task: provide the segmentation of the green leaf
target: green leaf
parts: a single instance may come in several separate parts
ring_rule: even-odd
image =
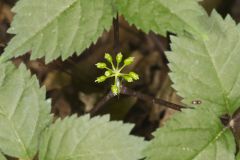
[[[0,160],[6,160],[6,158],[0,151]]]
[[[6,49],[4,54],[6,59],[19,56],[24,54],[28,51],[32,50],[31,59],[42,58],[44,55],[47,63],[61,56],[63,60],[69,57],[76,51],[78,55],[92,43],[95,43],[98,37],[103,33],[104,29],[109,29],[112,23],[112,19],[115,14],[112,5],[112,0],[92,0],[88,1],[84,0],[35,0],[20,0],[14,8],[13,10],[16,14],[9,32],[17,35],[11,40],[11,41]]]
[[[207,17],[205,12],[203,8],[197,3],[199,0],[154,0],[148,1],[150,0],[116,0],[117,6],[119,11],[126,19],[130,24],[135,24],[137,28],[141,29],[148,34],[149,30],[162,35],[166,35],[166,32],[169,31],[175,33],[181,34],[185,31],[192,33],[196,33],[201,34],[201,30],[199,26],[199,17],[203,16]]]
[[[208,106],[214,110],[216,114],[221,115],[227,113],[232,114],[240,105],[240,62],[239,64],[240,56],[240,28],[235,23],[229,15],[224,21],[219,14],[214,11],[208,21],[209,22],[203,21],[203,25],[209,26],[205,31],[209,38],[201,39],[196,39],[186,36],[182,36],[178,38],[172,36],[172,43],[171,47],[173,51],[167,54],[168,59],[170,62],[169,66],[172,72],[170,76],[174,83],[173,87],[177,90],[179,95],[185,99],[184,102],[188,104],[195,100],[200,100],[204,106]]]
[[[19,158],[28,160],[32,159],[35,155],[37,151],[39,143],[39,138],[40,134],[46,127],[51,121],[50,110],[51,108],[50,103],[45,100],[45,89],[39,87],[38,81],[34,75],[32,78],[30,73],[22,64],[18,69],[12,64],[9,61],[8,63],[0,64],[0,129],[0,149],[4,154]]]
[[[236,152],[235,140],[232,133],[230,129],[223,126],[218,118],[215,113],[211,111],[212,110],[207,107],[199,108],[191,110],[189,109],[178,113],[161,128],[157,130],[154,134],[155,137],[146,148],[144,152],[147,157],[147,160],[207,160],[235,160],[235,150]]]
[[[129,133],[132,129],[132,125],[127,124],[123,124],[120,122],[115,121],[109,122],[109,116],[97,117],[90,119],[89,115],[83,116],[79,118],[75,115],[74,116],[68,117],[63,120],[58,120],[48,129],[44,132],[40,147],[40,151],[39,156],[40,160],[106,160],[136,160],[142,158],[141,151],[145,147],[145,143],[142,138],[137,137],[129,135]]]
[[[236,160],[240,160],[240,154],[239,151],[236,157]]]

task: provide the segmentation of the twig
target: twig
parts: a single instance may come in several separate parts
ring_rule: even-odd
[[[155,98],[151,96],[144,94],[140,92],[137,92],[128,88],[124,86],[122,86],[121,90],[121,94],[132,96],[134,96],[138,98],[139,99],[150,102],[162,105],[175,110],[180,111],[182,111],[180,110],[186,108],[190,108],[192,107],[188,107],[184,106],[169,102],[165,100],[157,98]]]
[[[148,102],[152,102],[153,103],[162,105],[168,108],[174,109],[175,110],[180,111],[185,108],[193,109],[192,107],[188,107],[184,106],[169,102],[165,100],[157,98],[155,98],[151,96],[144,94],[143,93],[132,90],[124,86],[122,86],[120,92],[123,95],[127,95],[137,97],[137,98]],[[114,97],[114,94],[110,91],[107,95],[100,100],[97,104],[90,112],[92,116],[96,115],[96,114],[108,101]]]

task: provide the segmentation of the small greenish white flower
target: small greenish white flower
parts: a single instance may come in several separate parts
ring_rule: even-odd
[[[108,77],[113,73],[109,70],[105,72],[105,76]]]
[[[117,54],[116,58],[117,64],[121,63],[123,56],[120,52],[119,54]]]
[[[123,59],[123,57],[122,53],[118,53],[116,57],[116,65],[114,65],[112,56],[108,53],[105,53],[104,59],[105,58],[111,65],[111,67],[109,68],[106,63],[100,62],[96,64],[96,67],[100,69],[106,69],[106,70],[103,76],[98,77],[95,81],[95,82],[99,83],[103,82],[108,78],[114,78],[114,83],[111,87],[111,90],[114,95],[118,95],[120,92],[122,84],[121,86],[122,79],[128,82],[133,82],[134,80],[138,80],[139,78],[138,74],[134,72],[131,72],[127,74],[121,72],[125,67],[133,63],[134,59],[134,57],[129,57],[123,61],[123,65],[121,67],[120,65]]]
[[[128,82],[133,82],[133,78],[127,75],[122,77]]]
[[[112,58],[110,54],[109,53],[105,53],[105,57],[104,57],[107,61],[111,63],[112,62]]]
[[[98,83],[104,82],[107,78],[106,76],[105,76],[101,76],[99,77],[94,81]]]
[[[135,80],[139,80],[139,75],[134,72],[130,72],[129,75],[131,77]]]
[[[124,60],[124,65],[129,65],[133,63],[134,59],[134,57],[130,57]]]
[[[96,64],[97,68],[102,69],[106,68],[108,66],[104,63],[98,63]]]

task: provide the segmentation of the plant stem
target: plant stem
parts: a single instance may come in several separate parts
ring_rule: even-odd
[[[180,105],[163,100],[164,99],[155,98],[151,96],[144,94],[143,93],[132,90],[124,86],[122,86],[120,90],[120,94],[125,95],[133,96],[145,101],[150,102],[157,104],[163,105],[168,108],[174,109],[175,110],[180,111],[185,108],[193,109],[192,107],[188,107]],[[110,90],[106,96],[102,98],[90,112],[92,116],[96,115],[99,110],[111,99],[115,96],[114,95]]]
[[[103,105],[104,107],[104,104],[108,102],[108,101],[114,97],[114,95],[110,90],[107,95],[102,98],[90,112],[92,116],[96,115],[97,111],[99,111],[100,110]]]
[[[150,102],[166,106],[166,107],[179,111],[181,111],[181,109],[186,108],[190,108],[192,107],[188,107],[180,105],[166,101],[162,99],[157,98],[144,94],[143,93],[132,90],[124,86],[122,86],[121,90],[121,94],[137,97],[139,99]]]
[[[114,54],[118,53],[120,48],[120,44],[119,33],[119,19],[118,14],[117,12],[116,18],[113,19],[113,23],[114,33]]]

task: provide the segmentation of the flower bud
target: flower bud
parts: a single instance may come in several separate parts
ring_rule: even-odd
[[[99,77],[94,81],[98,83],[104,82],[107,78],[106,76],[105,76],[101,76]]]
[[[122,53],[118,53],[116,57],[116,60],[118,64],[121,63],[123,57]]]
[[[124,65],[129,65],[133,63],[134,59],[134,57],[128,57],[128,58],[124,60]]]
[[[139,79],[139,75],[138,74],[134,72],[129,72],[131,73],[127,74],[135,80],[138,80]]]
[[[113,73],[110,71],[106,71],[105,74],[106,77],[108,77]]]
[[[111,63],[112,62],[112,58],[110,54],[109,53],[105,53],[105,57],[104,57],[107,61]]]
[[[133,82],[133,78],[129,76],[123,76],[124,79],[128,82]]]
[[[100,62],[100,63],[95,64],[97,68],[102,69],[106,68],[108,66],[104,63]]]

